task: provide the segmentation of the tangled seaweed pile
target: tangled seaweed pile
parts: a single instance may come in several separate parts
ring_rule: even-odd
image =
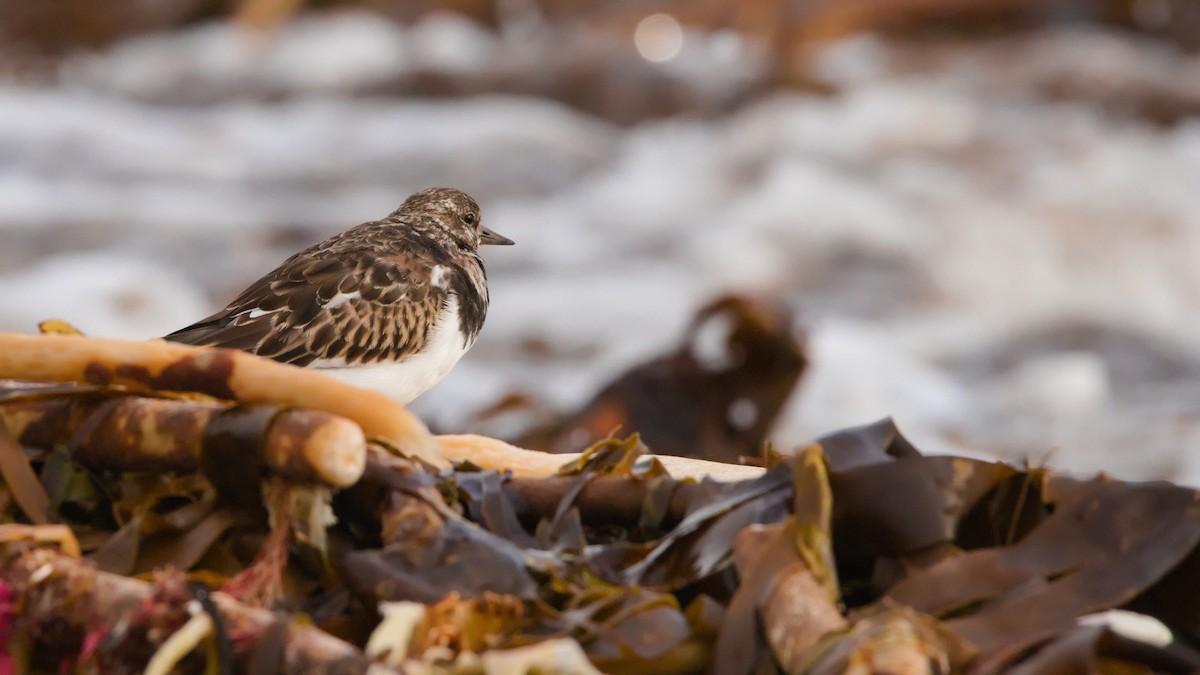
[[[769,453],[762,469],[691,460],[668,468],[634,436],[603,440],[578,456],[541,455],[481,437],[432,437],[400,408],[312,373],[233,352],[58,335],[0,337],[0,424],[3,519],[0,529],[0,669],[21,672],[386,672],[832,673],[837,672],[1190,672],[1199,666],[1196,577],[1200,563],[1200,509],[1196,492],[1169,484],[1084,480],[965,458],[922,456],[888,420],[830,435],[787,456]],[[1153,645],[1077,619],[1113,607],[1155,616],[1178,638]],[[685,478],[715,472],[725,480]]]

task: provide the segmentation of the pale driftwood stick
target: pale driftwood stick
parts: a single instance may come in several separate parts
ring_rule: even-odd
[[[26,335],[0,332],[0,378],[119,385],[135,391],[194,391],[225,399],[251,403],[278,403],[328,412],[355,421],[366,434],[436,467],[446,467],[446,460],[470,460],[485,467],[533,477],[553,474],[574,455],[552,455],[520,449],[498,440],[474,435],[433,437],[415,416],[380,392],[359,388],[322,375],[319,371],[293,367],[234,350],[195,347],[160,341],[138,342],[65,335]],[[661,457],[675,477],[711,476],[720,480],[735,480],[760,476],[761,469],[698,460]]]
[[[0,332],[0,378],[119,385],[138,391],[194,391],[225,399],[251,403],[276,403],[328,412],[354,421],[368,435],[439,468],[447,465],[438,450],[438,443],[421,421],[396,402],[378,392],[356,387],[321,374],[318,370],[300,368],[267,360],[236,350],[202,348],[156,340],[145,342],[93,338],[71,335],[27,335]]]
[[[107,397],[66,395],[28,398],[0,402],[0,420],[24,446],[47,448],[70,444],[75,459],[92,469],[124,471],[139,470],[187,472],[197,470],[208,425],[232,405],[219,402],[150,398],[135,396]],[[366,441],[360,426],[346,419],[321,411],[287,409],[277,413],[265,431],[261,446],[267,468],[293,481],[318,481],[334,487],[347,487],[359,477],[366,454]]]
[[[52,548],[20,549],[8,548],[0,564],[0,578],[15,595],[14,606],[19,608],[16,619],[18,628],[43,625],[56,626],[55,635],[83,634],[100,627],[93,623],[99,618],[108,626],[116,625],[154,595],[154,586],[147,582],[97,571],[90,562],[71,558]],[[355,647],[311,626],[292,623],[288,626],[285,641],[282,672],[328,675],[365,672],[367,665],[364,655]],[[221,593],[212,593],[212,598],[233,635],[252,636],[251,644],[256,643],[277,617],[269,611],[248,607]],[[55,645],[62,649],[70,645]]]
[[[766,470],[760,467],[731,464],[667,455],[654,455],[667,469],[670,474],[677,479],[692,478],[699,480],[708,477],[720,481],[733,481],[753,479],[762,476]]]
[[[463,435],[442,435],[438,437],[444,457],[451,461],[469,461],[484,468],[498,471],[511,470],[514,476],[533,477],[553,475],[562,466],[578,455],[557,455],[523,449],[493,438],[470,434]]]
[[[553,475],[562,466],[578,458],[579,454],[553,454],[518,448],[502,441],[484,436],[466,434],[438,436],[444,457],[451,461],[469,461],[484,468],[498,471],[511,470],[514,476],[532,478]],[[652,455],[662,462],[672,476],[678,479],[711,477],[717,480],[732,481],[757,478],[765,472],[761,468],[664,455]]]

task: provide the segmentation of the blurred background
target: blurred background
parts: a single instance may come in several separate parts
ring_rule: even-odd
[[[328,0],[0,0],[0,329],[33,332],[41,319],[60,316],[92,335],[148,339],[207,316],[288,255],[337,231],[390,213],[410,192],[436,184],[463,188],[482,203],[485,223],[518,245],[486,250],[493,304],[481,339],[449,378],[413,406],[440,431],[481,430],[511,438],[575,411],[623,371],[677,350],[696,311],[727,292],[770,305],[809,362],[791,396],[769,411],[735,396],[723,424],[740,429],[767,422],[775,445],[785,450],[828,431],[888,416],[922,450],[964,452],[1130,478],[1167,477],[1200,485],[1200,4],[1193,0]],[[688,338],[698,364],[722,356],[719,325],[714,356],[699,333]]]

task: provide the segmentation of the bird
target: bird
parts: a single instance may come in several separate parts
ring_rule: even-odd
[[[481,245],[511,245],[515,242],[483,226],[477,201],[458,189],[439,187],[416,192],[386,218],[357,225],[293,255],[243,291],[221,311],[163,337],[165,341],[237,349],[285,363],[315,369],[349,383],[380,391],[405,405],[438,383],[477,340],[489,306],[486,271],[478,250]]]

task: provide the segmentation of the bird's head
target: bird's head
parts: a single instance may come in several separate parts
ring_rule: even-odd
[[[390,217],[419,229],[438,228],[456,242],[475,251],[480,245],[513,245],[513,241],[483,226],[480,209],[475,200],[464,192],[453,188],[437,187],[420,191],[410,196]]]

